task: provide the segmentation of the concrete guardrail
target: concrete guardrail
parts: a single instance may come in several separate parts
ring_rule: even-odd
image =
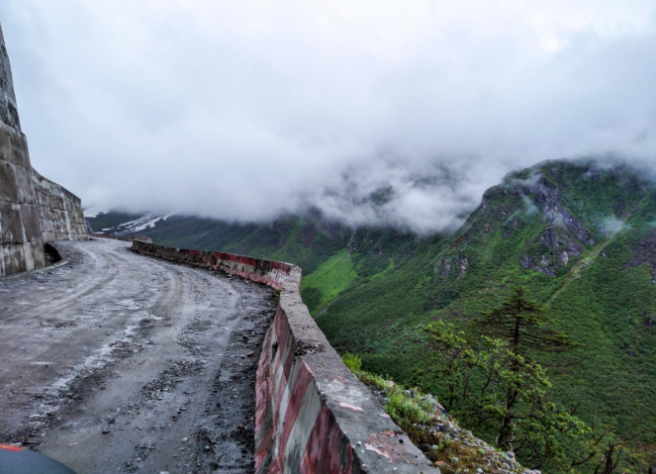
[[[257,474],[294,473],[439,473],[396,424],[387,415],[366,386],[353,376],[330,345],[302,301],[300,291],[302,272],[300,266],[225,253],[171,248],[135,241],[131,249],[138,253],[224,272],[267,285],[281,292],[275,318],[265,338],[257,370],[255,436],[255,466]]]

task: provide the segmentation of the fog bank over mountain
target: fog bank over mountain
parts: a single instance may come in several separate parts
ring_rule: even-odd
[[[409,1],[318,2],[284,1],[210,2],[199,0],[94,0],[0,0],[4,33],[12,64],[23,128],[29,139],[34,167],[79,195],[87,207],[186,213],[226,219],[269,220],[284,212],[300,212],[313,207],[350,224],[393,224],[424,233],[446,228],[479,202],[483,191],[509,172],[546,159],[587,156],[620,157],[643,167],[656,165],[656,4],[645,0],[556,0],[536,6],[514,1]]]

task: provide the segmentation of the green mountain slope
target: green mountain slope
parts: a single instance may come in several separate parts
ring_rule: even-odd
[[[357,230],[311,218],[287,217],[270,224],[237,224],[187,217],[172,217],[143,232],[158,243],[180,247],[219,250],[293,262],[304,267],[303,298],[330,341],[341,352],[354,352],[362,358],[364,370],[387,375],[403,385],[417,385],[439,397],[446,395],[439,381],[420,373],[429,364],[422,327],[433,320],[445,320],[465,328],[479,312],[498,306],[518,286],[526,287],[527,296],[543,304],[557,327],[580,345],[567,357],[579,363],[565,369],[556,355],[535,355],[549,370],[557,402],[576,409],[576,414],[590,424],[601,424],[638,450],[656,452],[656,405],[652,402],[656,393],[656,184],[627,166],[600,166],[590,162],[554,162],[542,163],[507,177],[501,184],[488,190],[477,208],[455,234],[421,238],[391,229],[362,228]]]
[[[438,381],[414,374],[427,365],[421,328],[429,322],[440,318],[463,326],[480,312],[499,305],[515,287],[526,286],[529,297],[543,303],[558,327],[582,345],[570,355],[581,363],[566,370],[550,370],[558,400],[567,406],[578,406],[577,414],[589,423],[601,421],[625,440],[652,450],[656,440],[656,313],[656,190],[654,184],[628,168],[601,169],[590,163],[549,162],[510,176],[500,185],[487,191],[481,204],[458,233],[445,242],[423,241],[413,256],[382,279],[346,292],[317,320],[329,339],[340,350],[360,353],[367,370],[387,374],[402,383],[417,385],[438,395],[445,395]],[[542,355],[541,362],[552,366],[559,361]]]

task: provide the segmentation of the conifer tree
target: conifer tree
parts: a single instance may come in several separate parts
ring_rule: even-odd
[[[480,314],[480,320],[483,331],[488,336],[502,340],[507,343],[510,350],[516,355],[529,359],[530,351],[562,351],[571,349],[573,345],[566,335],[556,330],[546,327],[546,325],[552,323],[542,310],[541,306],[535,302],[525,298],[525,291],[522,287],[514,291],[512,296],[499,307]]]
[[[562,351],[571,349],[573,345],[566,335],[554,329],[546,327],[551,321],[536,302],[526,299],[524,288],[517,288],[511,297],[499,306],[480,315],[480,321],[483,332],[488,336],[505,342],[509,350],[514,356],[509,368],[516,378],[521,378],[524,367],[521,361],[531,362],[530,351]],[[515,437],[516,417],[515,408],[521,398],[520,388],[519,384],[512,384],[508,387],[505,399],[505,415],[501,418],[496,444],[507,449],[512,448]]]
[[[453,325],[437,320],[423,329],[428,335],[428,355],[433,363],[415,377],[433,377],[445,391],[445,403],[458,419],[470,429],[495,436],[494,444],[500,449],[518,452],[525,462],[538,468],[543,464],[570,469],[572,456],[586,455],[585,463],[595,456],[597,446],[587,446],[587,438],[591,437],[592,430],[575,416],[549,400],[548,393],[552,385],[544,368],[531,357],[542,351],[558,352],[567,350],[575,346],[566,335],[551,327],[551,321],[538,304],[526,298],[522,288],[516,290],[499,306],[484,312],[478,317],[473,331],[456,331]],[[573,445],[581,446],[581,452],[577,452]]]

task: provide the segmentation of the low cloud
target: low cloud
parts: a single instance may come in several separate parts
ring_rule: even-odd
[[[264,221],[283,213],[318,208],[327,216],[352,224],[391,224],[427,233],[453,226],[479,201],[482,193],[509,172],[548,159],[614,155],[640,164],[656,164],[656,12],[652,1],[554,1],[538,6],[506,1],[408,2],[223,1],[131,0],[0,0],[4,33],[13,68],[22,123],[29,140],[33,164],[43,174],[67,186],[92,208],[184,213],[228,219]]]

